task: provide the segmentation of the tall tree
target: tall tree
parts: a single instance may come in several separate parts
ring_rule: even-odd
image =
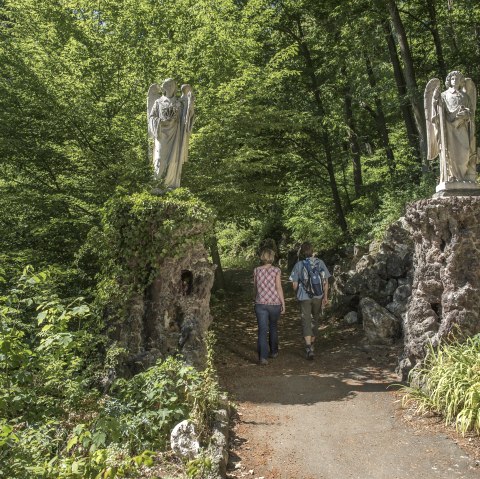
[[[422,161],[426,161],[426,134],[425,115],[423,105],[423,97],[420,93],[417,85],[415,69],[408,39],[398,8],[396,4],[395,0],[388,0],[387,5],[391,18],[393,26],[397,35],[401,54],[404,65],[404,73],[407,89],[407,93],[410,99],[419,136],[419,142]]]

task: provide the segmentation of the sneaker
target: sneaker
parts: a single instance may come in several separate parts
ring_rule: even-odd
[[[271,359],[272,358],[277,358],[278,356],[278,352],[274,353],[272,353],[269,355]]]
[[[261,358],[259,361],[259,365],[263,365],[262,366],[268,365],[268,363],[267,359]]]
[[[314,358],[314,354],[312,349],[310,348],[312,347],[307,347],[306,350],[306,359],[309,360],[313,360]]]

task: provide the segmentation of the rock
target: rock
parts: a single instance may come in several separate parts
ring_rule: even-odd
[[[387,257],[386,266],[386,271],[387,277],[392,277],[397,278],[402,276],[405,272],[405,263],[400,256],[396,254],[392,254]]]
[[[349,325],[351,325],[357,323],[358,323],[358,315],[355,311],[351,311],[343,317],[343,322]]]
[[[368,250],[370,254],[374,254],[378,252],[380,250],[381,246],[381,242],[376,240],[377,241],[372,241],[369,245]]]
[[[347,295],[351,295],[356,294],[367,288],[366,287],[366,283],[364,277],[360,274],[350,271],[351,275],[346,279],[343,291],[343,294]]]
[[[368,247],[364,247],[366,246],[356,244],[355,246],[354,244],[353,257],[353,261],[358,261],[361,257],[367,253],[368,249]]]
[[[374,259],[372,255],[367,254],[362,256],[356,265],[355,269],[357,272],[361,272],[370,267],[375,263]]]
[[[424,358],[426,342],[431,342],[435,345],[452,332],[466,337],[480,332],[480,240],[480,196],[449,196],[418,201],[408,206],[405,218],[415,245],[412,292],[404,325],[405,333],[405,346],[402,363],[400,367],[404,380],[412,367]]]
[[[351,309],[356,309],[361,299],[367,297],[372,299],[380,305],[385,306],[394,302],[393,296],[398,286],[403,285],[410,286],[412,281],[411,273],[413,250],[413,243],[410,232],[406,230],[407,224],[403,218],[392,224],[386,232],[382,241],[375,241],[370,244],[366,254],[367,248],[355,247],[349,263],[346,257],[334,270],[335,281],[332,290],[334,301],[335,314],[339,317],[344,317]],[[405,306],[400,304],[394,307],[399,319],[404,312]]]
[[[386,295],[391,296],[393,295],[398,286],[398,282],[396,279],[392,278],[390,278],[387,282],[384,291]]]
[[[395,291],[393,297],[393,301],[398,303],[402,303],[405,304],[405,308],[406,310],[406,305],[408,300],[411,295],[411,288],[409,284],[405,284],[398,287]]]
[[[364,331],[369,342],[373,344],[393,344],[394,341],[399,338],[401,329],[399,320],[394,315],[370,298],[366,297],[361,299],[360,304],[359,304],[363,321]]]
[[[210,479],[218,479],[226,477],[226,469],[229,456],[228,451],[230,416],[230,405],[226,395],[222,395],[220,399],[219,409],[214,412],[213,430],[207,452],[208,457],[210,457],[212,465],[212,470],[208,477]]]
[[[403,321],[407,307],[407,306],[406,302],[402,302],[392,301],[392,302],[386,305],[386,309],[396,316],[397,318],[398,319]]]
[[[181,459],[191,460],[200,452],[200,446],[194,424],[190,420],[185,420],[174,426],[170,438],[172,451]]]

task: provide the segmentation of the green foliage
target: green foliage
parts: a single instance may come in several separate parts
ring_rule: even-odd
[[[444,416],[446,424],[455,424],[457,430],[464,434],[468,431],[480,432],[480,334],[461,342],[454,342],[441,345],[436,349],[430,346],[424,363],[420,366],[413,369],[410,374],[411,387],[403,388],[405,395],[403,401],[404,406],[411,404],[420,414],[428,411],[435,412]]]
[[[368,196],[361,197],[354,202],[355,207],[348,215],[349,220],[355,240],[358,244],[365,244],[375,239],[381,239],[389,226],[405,214],[405,209],[407,204],[431,196],[431,192],[434,188],[434,179],[430,176],[425,176],[419,184],[412,183],[403,187],[392,185],[390,190],[384,191],[380,190]]]
[[[271,2],[264,0],[180,0],[174,4],[163,1],[84,1],[81,8],[70,2],[22,0],[4,0],[0,7],[0,58],[3,66],[0,78],[0,153],[2,157],[0,191],[0,247],[11,259],[22,257],[29,263],[70,265],[89,236],[96,236],[104,206],[120,185],[127,195],[143,189],[150,175],[146,138],[145,97],[149,85],[171,75],[194,86],[196,94],[196,121],[182,183],[211,208],[221,222],[240,226],[260,244],[275,207],[280,233],[290,245],[309,236],[328,249],[359,238],[367,242],[370,229],[381,230],[393,215],[392,191],[408,192],[398,204],[416,198],[420,161],[407,137],[401,106],[409,103],[409,92],[404,98],[397,89],[383,26],[390,18],[383,2],[360,0],[316,2],[312,0]],[[478,83],[480,59],[475,44],[478,8],[472,1],[435,2],[438,28],[445,63],[464,70]],[[434,45],[433,26],[425,3],[420,1],[398,2],[412,52],[419,91],[430,77],[439,75],[439,53]],[[354,186],[352,140],[358,143],[358,159],[362,169],[362,184]],[[81,279],[91,283],[96,271],[93,261],[91,270]],[[352,119],[346,117],[346,98],[351,100]],[[254,224],[262,222],[260,233]]]
[[[221,223],[217,225],[217,234],[219,250],[222,257],[222,264],[228,268],[251,266],[252,262],[258,261],[258,251],[262,241],[268,236],[268,232],[264,228],[265,224],[259,220],[252,219],[251,221],[246,221],[240,225],[233,223]]]
[[[194,479],[202,479],[208,477],[208,473],[212,471],[212,462],[210,458],[206,456],[201,456],[197,458],[188,462],[186,470],[188,477]]]
[[[167,448],[170,431],[177,422],[189,418],[196,422],[203,441],[207,442],[212,410],[217,407],[219,391],[210,356],[206,370],[200,372],[172,357],[128,380],[119,378],[114,381],[108,393],[100,391],[99,378],[112,367],[121,351],[111,346],[104,362],[99,352],[104,347],[105,339],[100,332],[100,321],[81,297],[65,302],[54,293],[55,277],[49,272],[36,273],[29,266],[15,285],[0,298],[0,477],[24,479],[38,477],[89,478],[128,477],[140,466],[149,468],[154,465],[157,453]],[[207,349],[212,354],[212,342]]]
[[[36,273],[29,266],[24,271],[18,282],[1,298],[0,321],[0,351],[0,380],[2,384],[0,396],[0,414],[6,418],[17,417],[21,412],[27,421],[33,420],[40,414],[61,414],[64,406],[73,407],[80,405],[75,401],[81,395],[79,391],[84,385],[90,367],[85,360],[87,356],[95,359],[95,348],[100,338],[95,338],[96,327],[90,316],[90,308],[80,297],[65,303],[52,290],[55,279],[47,272]]]
[[[2,236],[0,235],[3,250],[24,252],[32,262],[39,263],[38,252],[42,252],[47,263],[69,262],[82,243],[93,222],[98,221],[99,208],[119,184],[132,191],[147,179],[148,171],[144,160],[146,147],[141,122],[133,121],[144,108],[143,93],[139,72],[141,57],[133,54],[131,41],[136,36],[124,10],[104,2],[104,10],[100,13],[97,2],[83,2],[83,9],[78,9],[72,4],[50,0],[40,3],[30,0],[6,1],[1,3],[0,52],[2,71],[0,78],[0,102],[2,114],[0,133],[0,150],[2,158],[0,190]]]
[[[213,412],[219,408],[220,392],[216,370],[214,364],[214,348],[216,343],[216,339],[213,332],[209,331],[206,336],[207,354],[206,368],[199,373],[200,382],[192,389],[189,397],[191,404],[191,416],[197,426],[200,437],[206,440],[209,436],[213,419]]]

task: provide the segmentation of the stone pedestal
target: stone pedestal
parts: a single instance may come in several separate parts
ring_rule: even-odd
[[[404,323],[404,356],[400,364],[400,369],[405,380],[410,369],[425,356],[425,348],[428,343],[436,345],[444,338],[451,335],[458,337],[473,335],[480,332],[480,196],[446,196],[419,201],[408,206],[405,219],[414,240],[415,247],[413,263],[414,271],[412,290]]]
[[[462,182],[456,181],[454,182],[443,182],[438,184],[436,188],[436,192],[433,196],[434,198],[448,196],[480,196],[480,187],[477,183],[471,182]]]

